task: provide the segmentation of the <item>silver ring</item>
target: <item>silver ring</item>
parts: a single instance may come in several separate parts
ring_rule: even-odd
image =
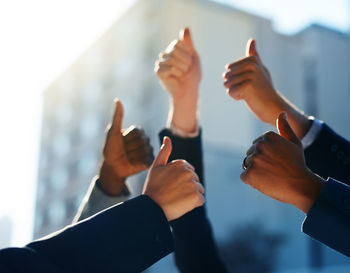
[[[247,169],[247,167],[245,163],[245,161],[247,157],[246,156],[243,160],[242,165],[242,169],[245,170]]]

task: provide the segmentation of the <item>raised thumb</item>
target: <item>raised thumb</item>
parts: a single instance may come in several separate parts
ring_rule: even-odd
[[[180,31],[180,35],[179,35],[180,40],[184,41],[185,44],[192,50],[194,50],[194,46],[190,32],[189,28],[187,27],[185,28]]]
[[[248,40],[246,47],[246,57],[252,56],[256,56],[259,57],[259,55],[256,48],[256,40],[252,38]]]
[[[278,117],[276,121],[277,129],[280,135],[281,136],[286,139],[292,142],[301,147],[302,146],[300,141],[290,126],[287,120],[287,116],[286,112],[281,112]]]
[[[114,100],[115,106],[114,114],[112,123],[111,127],[115,129],[115,130],[119,132],[122,128],[122,123],[124,111],[123,106],[120,99],[118,99],[118,98]]]
[[[163,143],[158,154],[153,163],[152,167],[165,166],[167,163],[169,158],[172,151],[172,143],[169,137],[164,137],[163,139]]]

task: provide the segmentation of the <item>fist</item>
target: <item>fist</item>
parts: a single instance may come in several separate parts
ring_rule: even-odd
[[[115,102],[115,110],[113,118],[108,130],[103,152],[103,161],[100,172],[100,181],[102,188],[109,194],[114,195],[118,194],[122,189],[126,178],[147,169],[152,163],[154,158],[153,153],[153,149],[148,138],[143,130],[132,126],[125,130],[122,129],[123,108],[121,101],[117,99]]]
[[[303,149],[301,143],[287,122],[285,113],[281,113],[277,120],[277,127],[280,135],[273,132],[268,132],[256,139],[247,152],[247,155],[243,162],[244,170],[240,176],[242,181],[263,193],[279,201],[291,204],[295,206],[307,214],[320,192],[324,181],[319,177],[308,170],[305,162]]]
[[[232,63],[226,66],[226,70],[223,75],[224,79],[224,85],[227,91],[228,95],[237,100],[244,100],[250,110],[262,121],[274,125],[276,116],[283,110],[283,102],[284,102],[278,92],[274,89],[269,72],[262,62],[256,48],[256,42],[254,39],[250,39],[247,44],[246,57],[238,61]]]
[[[201,69],[198,55],[194,47],[189,29],[185,27],[180,33],[178,39],[173,41],[166,49],[165,51],[160,53],[157,62],[156,60],[154,70],[162,85],[171,95],[175,99],[180,99],[184,97],[198,95],[199,83],[201,79]]]
[[[163,144],[158,155],[149,171],[143,190],[143,194],[147,195],[157,203],[162,209],[168,220],[170,221],[178,218],[197,207],[203,205],[205,201],[203,196],[204,192],[203,186],[199,183],[199,179],[195,172],[193,167],[187,162],[183,160],[177,160],[167,163],[172,150],[171,141],[168,137],[164,137]]]

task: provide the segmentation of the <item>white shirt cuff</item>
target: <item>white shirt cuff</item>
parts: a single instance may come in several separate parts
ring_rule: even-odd
[[[303,144],[303,149],[305,149],[311,145],[314,142],[321,130],[324,122],[312,117],[309,118],[313,121],[311,126],[307,133],[305,135],[301,140],[302,146]]]
[[[179,128],[178,128],[172,124],[169,127],[170,130],[173,135],[184,138],[193,138],[198,137],[199,133],[199,128],[198,123],[195,130],[195,131],[191,133],[186,132],[183,130]]]

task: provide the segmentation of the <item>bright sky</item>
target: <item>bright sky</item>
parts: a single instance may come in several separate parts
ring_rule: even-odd
[[[13,236],[11,245],[22,245],[31,239],[32,233],[35,184],[37,172],[38,147],[40,131],[40,125],[41,91],[53,80],[95,40],[100,36],[134,0],[12,0],[10,1],[0,1],[0,117],[1,130],[0,143],[0,218],[5,215],[11,216],[14,225]],[[319,22],[343,31],[350,31],[350,9],[348,0],[284,0],[218,0],[218,2],[225,2],[259,15],[272,19],[277,30],[286,33],[294,33],[315,20]]]

